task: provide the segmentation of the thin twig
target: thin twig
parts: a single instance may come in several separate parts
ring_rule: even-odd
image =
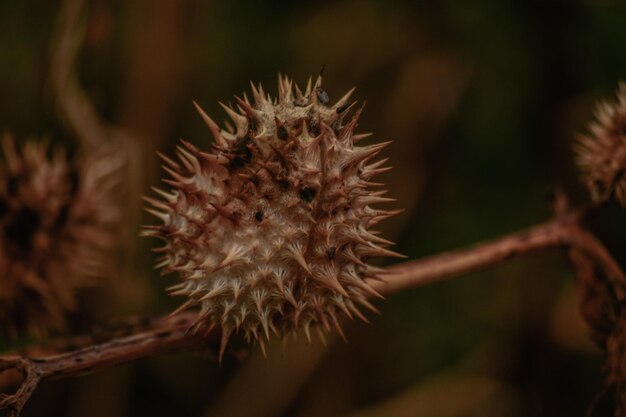
[[[385,279],[369,283],[383,295],[388,295],[409,289],[438,282],[461,275],[482,270],[517,256],[552,247],[574,246],[586,253],[617,281],[626,283],[626,277],[619,266],[601,242],[590,233],[582,228],[579,223],[583,212],[570,212],[560,216],[552,221],[484,243],[477,244],[466,249],[456,250],[400,264],[390,267],[381,275]]]
[[[384,281],[372,283],[378,291],[385,295],[441,281],[486,268],[515,257],[548,248],[569,247],[582,251],[597,264],[618,288],[623,288],[626,278],[621,269],[601,242],[579,225],[583,212],[570,212],[559,215],[555,220],[475,246],[400,264],[389,268],[383,275]],[[195,313],[190,312],[155,320],[149,329],[71,352],[34,358],[22,357],[0,357],[0,373],[10,370],[19,370],[23,376],[23,383],[15,394],[0,397],[0,409],[9,408],[11,417],[17,416],[23,406],[39,383],[45,380],[62,378],[95,372],[104,368],[138,359],[166,353],[194,350],[215,350],[219,344],[219,329],[203,334],[189,333],[196,317]],[[624,297],[619,292],[617,297]]]
[[[23,382],[15,394],[0,396],[0,409],[7,409],[9,417],[17,416],[40,382],[47,380],[64,378],[87,374],[106,368],[125,363],[141,358],[175,352],[201,350],[206,351],[218,345],[220,337],[218,329],[207,333],[190,333],[189,330],[197,316],[192,313],[184,313],[176,316],[156,320],[152,329],[87,347],[71,352],[38,358],[18,357],[8,357],[0,358],[0,373],[13,368],[22,374]]]

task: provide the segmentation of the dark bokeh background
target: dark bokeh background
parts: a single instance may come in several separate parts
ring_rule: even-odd
[[[412,259],[493,237],[545,220],[550,216],[549,193],[556,184],[564,187],[576,203],[587,199],[577,180],[571,149],[576,133],[585,130],[597,99],[610,95],[626,71],[626,4],[618,0],[430,1],[353,0],[296,2],[102,0],[88,2],[85,19],[85,42],[77,64],[80,83],[103,118],[124,131],[138,144],[144,175],[139,192],[147,194],[160,175],[155,150],[171,153],[179,137],[207,147],[210,136],[190,103],[193,98],[219,121],[226,116],[217,103],[248,89],[248,80],[260,81],[273,93],[279,70],[302,84],[326,64],[325,89],[334,100],[355,84],[357,100],[368,101],[360,129],[376,132],[371,141],[394,139],[386,153],[395,169],[383,177],[406,212],[384,225],[386,236],[399,242],[397,249]],[[354,323],[347,327],[348,344],[332,340],[329,347],[290,343],[284,356],[275,342],[266,361],[256,351],[242,362],[229,358],[221,368],[208,358],[183,355],[145,360],[88,377],[44,385],[27,406],[24,416],[368,416],[583,416],[593,397],[603,388],[603,354],[587,340],[587,330],[578,315],[575,280],[561,252],[553,251],[513,261],[488,271],[407,292],[378,303],[382,316],[370,316],[372,324]],[[75,147],[76,142],[54,103],[50,81],[51,41],[60,1],[3,1],[0,5],[0,129],[13,131],[20,138],[48,136]],[[112,278],[110,288],[86,292],[83,310],[74,316],[74,331],[86,330],[86,321],[101,323],[133,314],[167,314],[181,301],[165,296],[165,289],[176,277],[159,278],[151,269],[150,240],[139,240],[124,273]],[[592,225],[619,260],[626,263],[626,214],[614,208]],[[600,401],[595,415],[611,415],[610,397]]]

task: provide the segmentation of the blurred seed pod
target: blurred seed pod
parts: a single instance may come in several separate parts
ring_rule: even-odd
[[[617,91],[615,101],[604,101],[598,104],[595,111],[595,120],[589,125],[587,134],[581,136],[575,146],[577,162],[581,170],[582,181],[588,189],[594,202],[602,203],[613,200],[626,207],[626,83],[621,82]]]
[[[114,225],[120,220],[120,211],[113,197],[113,189],[117,179],[120,163],[112,153],[102,150],[78,162],[70,161],[63,149],[50,147],[46,141],[27,141],[19,145],[7,134],[2,141],[2,157],[0,161],[0,332],[10,337],[26,333],[43,335],[52,330],[62,330],[65,324],[65,314],[76,307],[77,290],[95,284],[110,273],[113,263],[111,258],[115,245]]]

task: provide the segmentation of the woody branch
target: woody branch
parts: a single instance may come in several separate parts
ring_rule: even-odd
[[[545,249],[562,247],[578,249],[599,266],[616,288],[623,288],[626,283],[626,277],[620,267],[600,241],[580,224],[584,211],[562,211],[551,221],[477,245],[391,266],[382,273],[383,280],[373,282],[372,286],[382,294],[386,295],[442,281],[487,268],[516,257]],[[189,331],[195,319],[195,313],[187,312],[171,317],[157,319],[147,328],[128,335],[66,353],[52,354],[39,353],[32,355],[0,357],[0,374],[13,372],[12,376],[4,379],[4,386],[22,383],[13,395],[3,394],[0,398],[0,409],[9,409],[9,417],[17,416],[26,402],[41,381],[77,376],[95,372],[102,369],[147,357],[173,352],[218,350],[220,336],[219,329],[213,329],[208,333],[200,334]]]

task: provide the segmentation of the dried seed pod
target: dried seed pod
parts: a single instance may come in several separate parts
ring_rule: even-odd
[[[576,145],[577,162],[582,172],[582,180],[589,190],[594,201],[599,202],[614,200],[626,207],[626,83],[620,83],[615,101],[609,101],[601,102],[597,107],[595,113],[595,121],[590,124],[587,134],[580,137]]]
[[[274,99],[252,84],[253,102],[236,97],[236,109],[223,105],[232,120],[233,129],[223,130],[196,105],[215,140],[211,151],[205,152],[184,140],[178,148],[178,162],[162,155],[171,178],[164,181],[172,188],[169,192],[156,189],[162,199],[145,198],[153,208],[147,210],[162,220],[163,225],[146,227],[144,234],[161,238],[166,244],[155,250],[162,255],[157,264],[165,273],[178,271],[183,281],[171,288],[171,293],[189,297],[179,310],[199,305],[200,311],[194,330],[209,329],[218,324],[222,331],[221,356],[232,332],[240,332],[250,341],[258,341],[262,348],[272,332],[281,336],[302,328],[308,337],[313,326],[322,332],[340,329],[338,318],[340,314],[364,318],[359,307],[376,310],[367,298],[376,294],[365,279],[376,277],[377,269],[367,264],[368,258],[399,255],[386,247],[391,244],[370,228],[395,213],[371,207],[392,200],[382,196],[385,191],[373,191],[372,176],[389,169],[382,167],[385,161],[370,162],[388,143],[360,147],[353,144],[365,136],[354,133],[361,109],[344,125],[351,91],[333,105],[328,105],[328,96],[321,87],[321,76],[303,92],[287,78],[279,75],[278,97]]]
[[[30,141],[18,146],[12,137],[6,136],[1,143],[4,159],[0,159],[0,325],[3,333],[13,337],[25,331],[41,335],[50,330],[63,329],[65,313],[75,307],[76,290],[94,283],[106,273],[111,262],[108,256],[114,244],[114,230],[110,227],[118,221],[119,212],[112,199],[111,190],[119,163],[110,155],[98,154],[79,166],[71,163],[61,149],[50,150],[47,143]]]

